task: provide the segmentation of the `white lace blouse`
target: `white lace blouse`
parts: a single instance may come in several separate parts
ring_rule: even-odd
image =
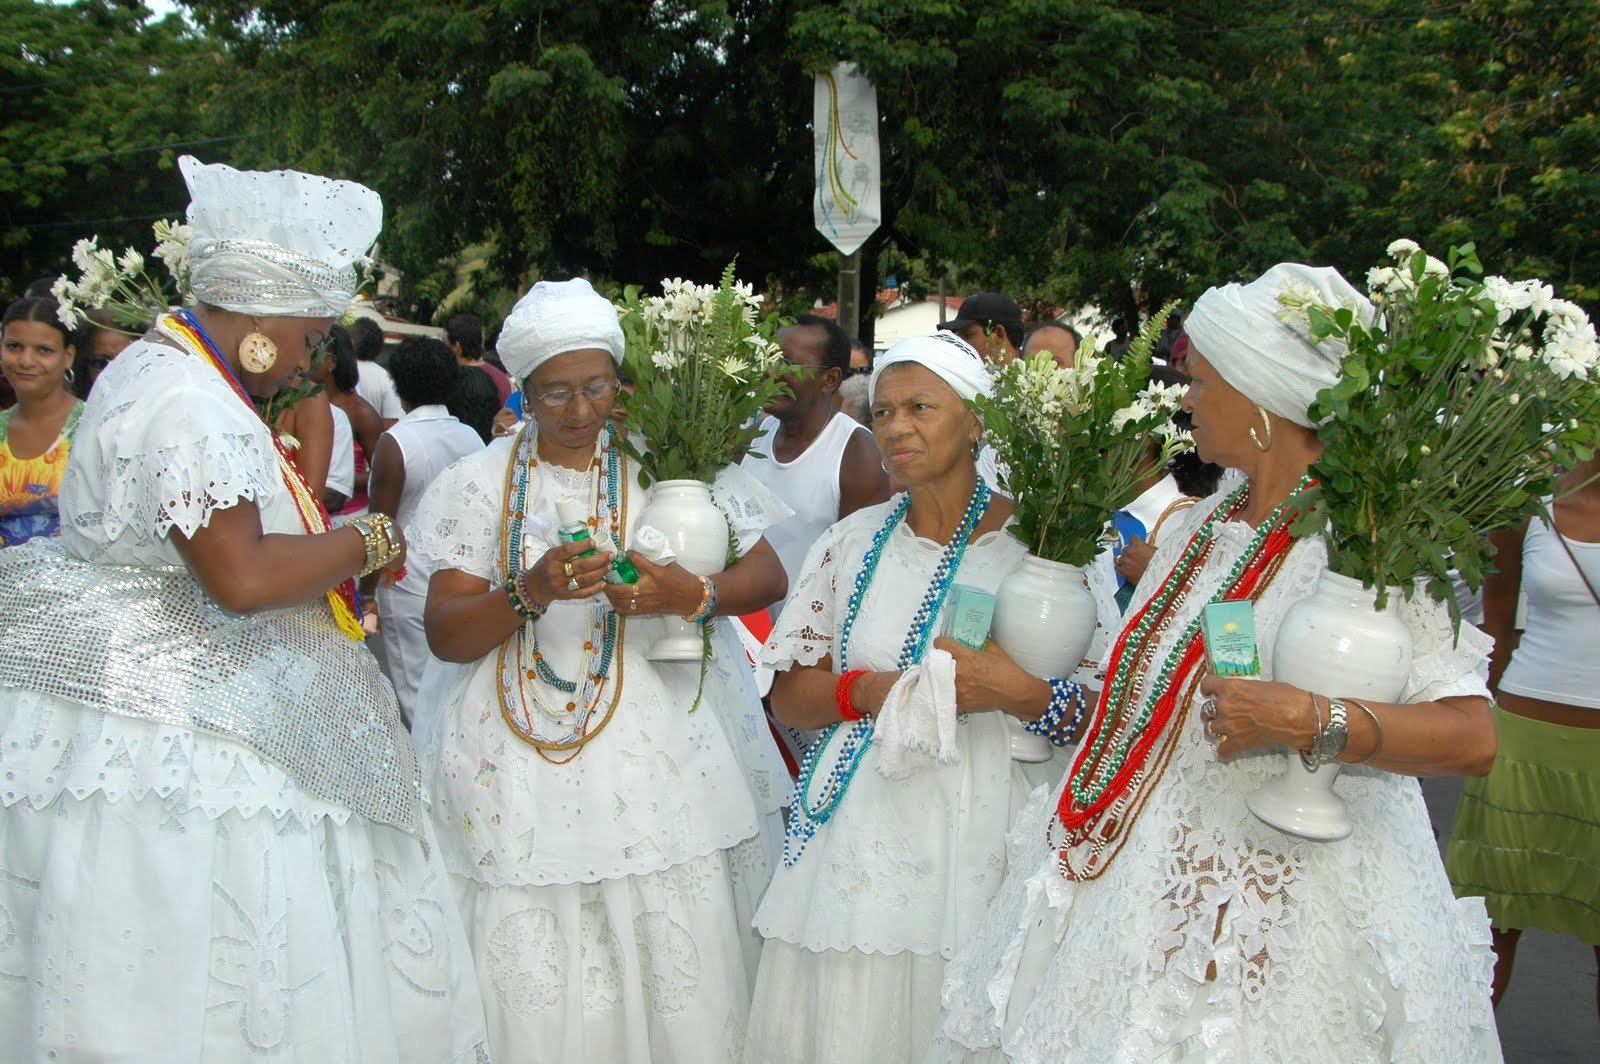
[[[645,654],[665,626],[657,617],[624,618],[613,676],[622,682],[622,697],[603,733],[564,765],[546,762],[503,721],[499,702],[497,649],[469,665],[430,662],[417,697],[442,705],[434,730],[415,736],[445,862],[453,872],[493,885],[590,882],[659,870],[736,844],[756,833],[759,818],[782,807],[790,780],[766,724],[747,659],[729,625],[717,625],[699,709],[692,711],[700,670],[697,664],[651,662]],[[500,586],[506,578],[500,544],[507,464],[517,438],[510,436],[454,464],[430,485],[406,534],[411,553],[435,569],[457,569]],[[758,484],[731,466],[712,488],[744,552],[756,543],[765,524],[787,511]],[[558,675],[573,676],[589,629],[589,603],[557,602],[534,626],[541,650]],[[585,475],[540,462],[526,536],[554,543],[554,499],[562,495],[587,496]],[[622,471],[630,492],[621,546],[627,549],[647,500],[629,462]]]
[[[1452,898],[1416,779],[1358,765],[1346,765],[1336,788],[1348,805],[1355,831],[1335,844],[1304,841],[1268,827],[1248,812],[1244,798],[1287,767],[1284,751],[1263,750],[1222,763],[1192,719],[1115,859],[1097,880],[1064,880],[1047,837],[1060,790],[1036,792],[1010,834],[1006,879],[977,931],[949,969],[944,994],[946,1036],[967,1048],[1003,1046],[1010,1061],[1152,1061],[1190,1036],[1206,1061],[1481,1060],[1477,1048],[1495,1037],[1487,996],[1489,926],[1480,900]],[[1468,624],[1455,641],[1446,609],[1420,595],[1400,607],[1414,640],[1414,659],[1403,702],[1487,693],[1477,669],[1491,642]],[[1290,605],[1309,594],[1327,561],[1323,542],[1300,540],[1254,610],[1264,677],[1273,676],[1273,639]],[[1180,613],[1166,629],[1152,662],[1162,663],[1185,626],[1215,592],[1252,537],[1252,528],[1237,520],[1218,527],[1214,547]],[[1192,509],[1159,545],[1128,616],[1156,591],[1193,533],[1224,496],[1220,493]]]
[[[888,780],[878,773],[879,747],[869,747],[840,806],[792,867],[779,867],[755,920],[761,933],[809,948],[950,956],[970,931],[1004,870],[1003,835],[1030,787],[1012,758],[1005,721],[999,712],[964,714],[958,733],[960,764],[929,769],[902,780]],[[853,582],[875,533],[897,500],[855,512],[828,529],[811,549],[801,575],[763,653],[763,663],[779,670],[836,655]],[[852,630],[847,663],[853,668],[894,670],[913,615],[926,591],[944,545],[917,537],[903,521],[890,537]],[[954,581],[992,592],[1026,552],[1015,538],[1003,531],[987,533],[969,544]],[[833,763],[844,729],[838,731],[822,754],[819,776]]]

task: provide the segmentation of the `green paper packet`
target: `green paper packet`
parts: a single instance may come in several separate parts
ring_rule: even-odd
[[[986,643],[992,622],[995,605],[995,595],[981,589],[956,583],[950,589],[941,634],[974,649],[982,649]]]
[[[1261,673],[1252,602],[1248,600],[1232,600],[1208,604],[1202,611],[1201,626],[1211,668],[1217,675],[1227,677],[1256,677]]]

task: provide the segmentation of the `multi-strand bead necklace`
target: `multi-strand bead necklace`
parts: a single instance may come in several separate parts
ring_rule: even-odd
[[[532,619],[523,624],[500,646],[498,691],[503,718],[514,733],[547,760],[565,764],[604,729],[619,703],[623,679],[620,655],[623,638],[623,621],[598,596],[592,605],[578,677],[570,681],[558,675],[543,656]],[[502,521],[502,563],[507,574],[516,574],[527,566],[524,551],[529,485],[538,474],[537,432],[531,424],[522,431],[507,467],[505,509]],[[599,514],[602,500],[613,542],[619,542],[627,511],[627,485],[613,427],[608,422],[589,471],[593,488],[590,513]],[[618,665],[611,701],[603,716],[590,728],[591,719],[602,700],[614,660]],[[540,689],[541,683],[564,697],[549,701]],[[599,528],[599,517],[590,517],[591,531]]]
[[[259,416],[254,403],[212,340],[190,311],[184,310],[166,316],[160,321],[163,331],[208,361],[243,403]],[[267,425],[274,446],[279,474],[295,503],[302,526],[308,535],[330,531],[330,518],[321,501],[315,497],[298,466],[273,427]],[[364,641],[366,634],[361,621],[362,612],[354,577],[329,590],[326,595],[336,623],[342,633],[357,642]]]
[[[821,756],[842,725],[831,723],[808,749],[801,765],[793,796],[783,858],[786,867],[797,863],[818,828],[828,822],[836,811],[872,742],[874,721],[870,715],[852,724],[841,740],[837,754],[814,800],[812,790]],[[992,494],[986,483],[979,478],[959,526],[944,547],[925,594],[913,616],[897,661],[897,668],[904,671],[921,660],[972,533],[988,509]],[[890,538],[907,513],[910,499],[907,494],[891,509],[882,526],[875,533],[855,577],[840,631],[837,666],[841,675],[847,670],[850,638],[864,600]]]
[[[1209,556],[1217,527],[1237,517],[1247,503],[1249,485],[1242,485],[1223,502],[1189,540],[1174,567],[1151,598],[1123,628],[1113,647],[1107,684],[1102,693],[1097,712],[1059,798],[1057,816],[1071,847],[1087,835],[1086,826],[1126,794],[1145,767],[1152,749],[1175,715],[1181,683],[1199,661],[1205,646],[1199,638],[1199,615],[1189,622],[1156,673],[1146,698],[1147,669],[1162,635],[1180,611],[1194,577]],[[1286,516],[1291,502],[1312,480],[1303,476],[1294,491],[1261,523],[1211,601],[1248,598],[1262,585],[1263,575],[1274,569],[1292,541]]]

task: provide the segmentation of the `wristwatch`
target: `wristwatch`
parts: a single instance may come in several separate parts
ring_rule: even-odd
[[[1341,698],[1328,697],[1329,715],[1327,721],[1313,740],[1312,749],[1307,761],[1309,767],[1315,768],[1336,761],[1345,748],[1348,740],[1347,716],[1349,708]]]

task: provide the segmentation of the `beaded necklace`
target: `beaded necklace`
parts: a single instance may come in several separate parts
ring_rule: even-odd
[[[498,653],[498,692],[503,718],[515,735],[539,751],[541,757],[560,765],[569,761],[609,723],[621,694],[623,623],[598,597],[592,605],[578,677],[572,681],[559,676],[541,653],[533,621],[524,622],[501,646]],[[525,551],[535,546],[524,539],[530,482],[538,475],[537,432],[531,424],[520,435],[507,466],[505,489],[507,503],[502,520],[502,563],[507,574],[526,568]],[[600,512],[602,496],[613,542],[617,542],[626,519],[628,490],[613,426],[607,423],[589,470],[593,488],[591,514]],[[591,729],[591,720],[604,695],[614,660],[618,664],[611,703]],[[569,697],[553,703],[542,696],[541,684]],[[591,532],[599,528],[599,517],[589,517]],[[558,760],[550,754],[569,754]]]
[[[218,372],[244,404],[259,417],[259,413],[232,368],[221,355],[215,344],[191,312],[184,310],[164,317],[161,322],[164,331],[193,352],[198,352]],[[327,511],[316,497],[276,431],[268,424],[268,431],[274,447],[279,475],[294,501],[303,528],[307,534],[320,534],[330,530],[331,524]],[[362,612],[355,580],[353,576],[325,593],[339,630],[354,641],[361,642],[367,636],[360,620]]]
[[[792,867],[801,857],[817,828],[827,823],[837,809],[873,740],[874,718],[869,715],[853,723],[841,741],[837,755],[814,802],[810,794],[822,753],[840,727],[839,722],[828,725],[806,752],[796,782],[785,841],[784,864]],[[986,483],[979,478],[962,519],[949,541],[945,544],[926,591],[913,616],[897,660],[897,668],[903,671],[920,662],[973,532],[989,507],[992,494]],[[882,526],[875,533],[855,577],[841,628],[838,659],[840,674],[847,670],[850,637],[886,546],[908,511],[910,499],[908,493],[891,509]]]
[[[1211,552],[1217,527],[1235,518],[1248,501],[1247,483],[1227,497],[1189,540],[1174,567],[1151,598],[1123,628],[1113,646],[1109,676],[1092,723],[1058,799],[1057,822],[1068,831],[1068,847],[1088,836],[1087,826],[1128,793],[1143,775],[1153,747],[1165,732],[1176,711],[1181,683],[1205,654],[1198,615],[1189,622],[1157,672],[1147,698],[1144,690],[1149,664],[1162,635],[1185,602],[1191,582]],[[1292,542],[1286,517],[1291,501],[1313,481],[1304,475],[1292,493],[1259,526],[1211,601],[1249,598],[1264,587]]]

